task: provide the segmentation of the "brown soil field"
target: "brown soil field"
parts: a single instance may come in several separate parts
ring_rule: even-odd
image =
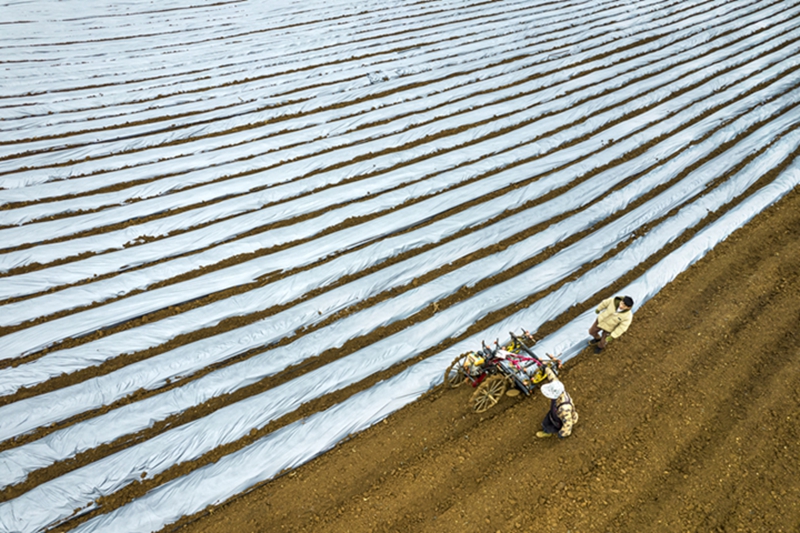
[[[213,533],[273,531],[354,532],[511,532],[515,531],[580,532],[705,532],[800,532],[800,351],[797,328],[800,318],[800,192],[796,189],[721,244],[636,311],[634,323],[625,336],[598,356],[588,349],[566,364],[561,374],[581,416],[571,437],[538,439],[534,436],[548,407],[545,397],[508,397],[481,416],[469,409],[470,386],[449,390],[438,387],[415,402],[308,463],[227,502],[164,529],[184,533]]]

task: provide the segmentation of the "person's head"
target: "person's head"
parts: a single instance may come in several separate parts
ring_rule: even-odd
[[[541,387],[541,391],[544,396],[549,399],[553,400],[557,398],[565,392],[565,388],[562,382],[558,380],[555,380],[544,384]]]
[[[623,310],[627,310],[632,308],[634,304],[634,303],[633,299],[629,296],[624,296],[621,301],[620,304],[620,308]]]

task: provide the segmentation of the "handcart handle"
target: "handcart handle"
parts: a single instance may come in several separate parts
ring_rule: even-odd
[[[554,357],[550,354],[546,352],[547,357],[549,358],[551,362],[555,362],[557,364],[557,368],[560,369],[561,368],[563,364],[559,357]],[[562,355],[562,352],[557,355]]]
[[[538,356],[531,351],[513,332],[509,332],[512,339],[513,340],[521,346],[519,347],[527,353],[527,354],[536,359],[540,361],[541,361]]]

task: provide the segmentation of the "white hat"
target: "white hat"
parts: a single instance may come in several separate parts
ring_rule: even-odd
[[[544,396],[550,399],[555,399],[559,397],[565,391],[565,387],[561,381],[555,380],[556,381],[549,382],[541,386],[541,391]]]

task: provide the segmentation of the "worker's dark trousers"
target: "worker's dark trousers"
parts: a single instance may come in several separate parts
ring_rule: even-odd
[[[559,417],[557,415],[555,411],[555,401],[551,399],[551,408],[543,419],[542,424],[543,431],[546,433],[553,434],[558,432],[562,428],[563,424]]]
[[[601,349],[605,348],[607,340],[609,333],[598,326],[598,322],[596,319],[589,330],[589,334],[595,339],[600,339],[600,342],[597,343],[597,347]]]

